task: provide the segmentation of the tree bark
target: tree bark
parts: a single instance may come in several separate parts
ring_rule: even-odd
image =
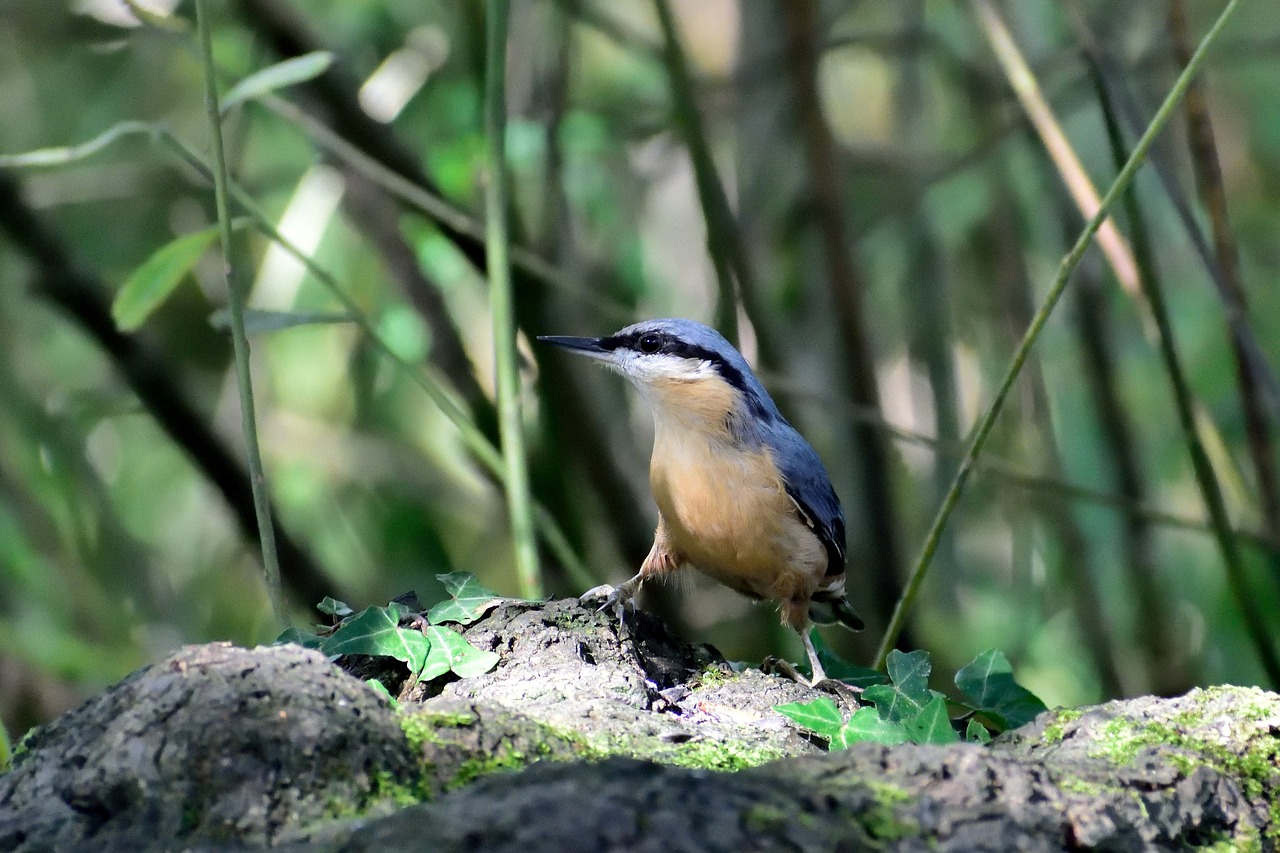
[[[858,746],[831,753],[771,709],[779,703],[814,698],[814,690],[756,670],[734,673],[711,647],[684,645],[646,613],[628,614],[625,624],[574,599],[544,603],[504,602],[464,632],[473,644],[501,655],[497,669],[479,677],[415,683],[376,658],[340,659],[347,671],[296,645],[241,649],[224,644],[189,647],[136,674],[24,739],[13,769],[0,778],[0,850],[231,848],[279,845],[288,850],[853,850],[1163,850],[1214,845],[1276,850],[1280,820],[1273,803],[1280,792],[1280,697],[1253,688],[1219,687],[1171,699],[1140,698],[1074,711],[1052,711],[987,746]],[[376,671],[401,695],[399,712],[361,681]]]

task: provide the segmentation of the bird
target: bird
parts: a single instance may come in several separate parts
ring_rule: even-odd
[[[640,321],[606,337],[539,336],[537,340],[602,363],[627,378],[652,410],[655,428],[649,475],[659,516],[652,547],[636,575],[613,591],[604,605],[622,610],[646,580],[672,576],[689,566],[751,599],[778,602],[782,622],[799,634],[809,660],[812,686],[827,679],[810,634],[813,623],[838,623],[857,631],[864,626],[846,596],[846,526],[841,504],[819,455],[781,413],[741,353],[717,331],[691,319],[668,318]]]

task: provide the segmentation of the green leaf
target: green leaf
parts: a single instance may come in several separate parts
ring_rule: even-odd
[[[428,621],[434,624],[453,622],[466,625],[479,619],[491,603],[497,599],[497,594],[479,584],[473,575],[464,571],[436,575],[437,579],[443,583],[450,595],[450,599],[440,602],[431,608],[428,614]]]
[[[351,607],[344,602],[336,600],[327,596],[317,605],[317,610],[327,615],[343,618],[350,615],[354,612]]]
[[[854,743],[867,742],[891,745],[906,743],[910,739],[903,724],[883,719],[875,709],[863,707],[853,714],[848,722],[836,734],[831,741],[831,748],[836,749],[843,749]]]
[[[365,684],[369,687],[376,693],[384,697],[394,709],[398,709],[400,703],[390,692],[386,686],[380,681],[374,678],[365,679]]]
[[[774,710],[822,737],[830,739],[839,732],[844,722],[841,712],[832,700],[826,697],[821,697],[809,702],[793,702],[775,706]]]
[[[112,316],[120,331],[134,331],[164,302],[191,271],[204,253],[218,237],[218,230],[216,226],[179,237],[157,250],[132,273],[122,286],[113,303]]]
[[[252,309],[245,309],[244,320],[246,334],[252,335],[269,333],[306,325],[336,324],[357,322],[357,318],[351,313],[313,312],[287,312]],[[220,331],[230,330],[231,325],[229,309],[223,308],[212,313],[208,320],[211,326]]]
[[[895,649],[890,652],[887,658],[887,669],[890,680],[905,692],[915,695],[922,695],[928,692],[927,682],[932,669],[928,652],[919,650],[908,653],[903,653]]]
[[[473,677],[489,671],[497,664],[499,657],[496,653],[483,651],[473,646],[459,633],[453,629],[436,626],[428,626],[425,631],[430,643],[430,651],[421,675],[422,680],[430,680],[451,670],[461,678]]]
[[[283,631],[274,641],[273,645],[280,645],[292,643],[311,649],[319,649],[324,642],[322,638],[315,634],[291,627]]]
[[[931,668],[928,653],[920,650],[905,654],[894,649],[888,656],[887,667],[892,683],[875,685],[864,689],[863,698],[875,704],[882,718],[894,722],[903,722],[917,717],[938,694],[928,688],[927,683]]]
[[[0,773],[6,772],[9,768],[12,761],[12,744],[7,730],[2,721],[0,721]]]
[[[980,743],[985,744],[991,742],[991,735],[985,726],[976,719],[970,719],[966,728],[965,737],[965,741],[971,743]]]
[[[819,632],[815,630],[810,634],[819,658],[828,677],[856,687],[864,688],[877,684],[882,684],[888,681],[887,676],[876,670],[849,663],[841,658],[826,645]]]
[[[348,619],[330,636],[324,640],[321,650],[327,655],[360,654],[392,657],[407,663],[413,673],[419,672],[427,660],[430,644],[423,634],[415,630],[401,629],[398,625],[402,610],[397,605],[385,607],[370,607],[359,614]]]
[[[904,722],[904,727],[911,741],[918,744],[948,744],[957,742],[959,738],[950,721],[945,698],[937,694],[917,716]]]
[[[979,709],[1003,724],[1008,729],[1017,728],[1029,722],[1046,709],[1044,703],[1032,693],[1014,681],[1011,664],[1003,653],[993,649],[982,653],[956,673],[955,682],[960,691]]]
[[[315,78],[322,74],[332,65],[334,58],[332,53],[325,51],[317,51],[289,59],[260,70],[243,79],[230,90],[221,101],[221,109],[224,114],[237,104],[283,88]]]

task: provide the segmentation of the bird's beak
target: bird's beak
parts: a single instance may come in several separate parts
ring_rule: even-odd
[[[601,345],[602,338],[562,336],[537,336],[538,341],[554,345],[597,360],[612,361],[614,353]]]

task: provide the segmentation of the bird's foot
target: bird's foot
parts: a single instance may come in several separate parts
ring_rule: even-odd
[[[608,584],[601,585],[591,589],[581,595],[579,600],[585,602],[603,598],[603,603],[597,608],[597,612],[611,611],[620,622],[624,621],[625,612],[628,605],[634,606],[633,601],[637,587],[629,582],[618,587],[614,587]]]
[[[824,671],[819,667],[814,677],[806,677],[789,661],[771,655],[762,662],[761,669],[764,673],[776,674],[802,685],[835,696],[851,709],[859,707],[859,697],[863,689],[826,676]]]

